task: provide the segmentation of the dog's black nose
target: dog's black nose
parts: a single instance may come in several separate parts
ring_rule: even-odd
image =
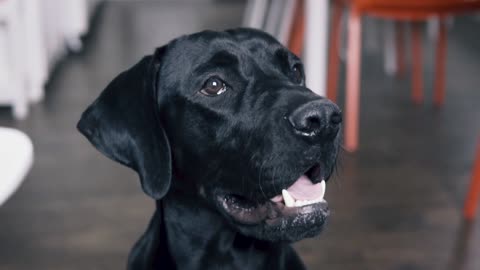
[[[326,99],[321,99],[308,102],[302,105],[296,109],[288,116],[288,120],[295,130],[302,136],[322,136],[333,137],[337,135],[342,119],[341,112],[337,105]]]

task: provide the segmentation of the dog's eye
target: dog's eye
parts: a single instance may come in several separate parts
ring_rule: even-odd
[[[293,78],[294,76],[295,82],[300,83],[303,81],[303,73],[302,66],[299,64],[295,64],[292,68]]]
[[[226,84],[220,79],[216,77],[210,77],[205,83],[200,92],[205,95],[212,96],[219,95],[223,93],[227,90]]]

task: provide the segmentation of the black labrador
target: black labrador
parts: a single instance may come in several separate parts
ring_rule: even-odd
[[[301,60],[266,33],[256,30],[240,28],[222,32],[206,31],[181,37],[160,48],[114,79],[81,117],[77,127],[98,150],[108,157],[138,172],[144,192],[156,200],[156,211],[146,231],[133,248],[129,257],[128,269],[304,269],[304,265],[288,243],[316,235],[321,231],[329,212],[324,196],[326,183],[335,165],[338,150],[341,113],[336,105],[307,89]]]

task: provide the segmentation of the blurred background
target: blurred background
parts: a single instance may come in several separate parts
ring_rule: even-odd
[[[307,77],[307,85],[316,92],[338,102],[345,114],[344,145],[335,177],[329,182],[326,196],[332,212],[327,229],[321,236],[299,242],[295,246],[309,269],[392,269],[397,270],[480,269],[480,220],[474,220],[480,186],[480,106],[480,19],[478,1],[442,0],[249,0],[152,0],[148,1],[50,0],[1,0],[0,5],[0,269],[124,269],[129,250],[145,229],[154,210],[154,203],[142,193],[135,173],[103,157],[76,131],[75,126],[82,112],[99,94],[112,78],[135,63],[143,56],[177,36],[207,29],[219,30],[241,26],[255,27],[268,31],[304,60]]]

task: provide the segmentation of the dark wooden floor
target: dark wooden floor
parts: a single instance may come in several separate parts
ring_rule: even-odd
[[[362,80],[361,150],[354,154],[343,154],[337,177],[328,185],[327,196],[333,210],[329,226],[322,236],[300,242],[296,246],[310,269],[401,270],[480,270],[480,221],[468,225],[462,222],[461,209],[472,163],[476,138],[480,133],[480,39],[477,28],[469,18],[460,18],[450,30],[447,71],[447,103],[443,109],[435,109],[429,101],[418,107],[409,102],[409,81],[390,78],[383,75],[380,52],[365,53]],[[17,127],[31,135],[35,146],[35,164],[24,185],[0,210],[0,270],[53,269],[123,269],[128,251],[146,226],[153,209],[153,203],[143,195],[133,172],[106,159],[93,149],[75,130],[75,124],[81,112],[116,74],[133,64],[143,55],[178,35],[207,28],[220,29],[239,25],[244,5],[238,1],[207,4],[203,1],[194,4],[183,2],[141,2],[134,4],[126,2],[107,3],[95,25],[83,53],[69,57],[59,67],[49,84],[45,101],[34,106],[30,118],[21,122],[13,121],[7,109],[0,109],[0,125]],[[425,73],[428,93],[431,88],[432,56],[428,48]]]

